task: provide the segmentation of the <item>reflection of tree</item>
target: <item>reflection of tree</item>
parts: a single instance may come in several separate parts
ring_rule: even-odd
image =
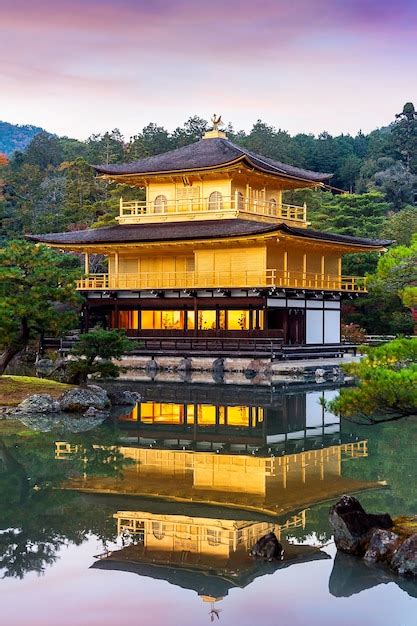
[[[114,530],[110,512],[103,507],[91,507],[88,497],[69,491],[57,489],[66,477],[83,473],[94,475],[119,476],[126,461],[114,446],[116,436],[106,428],[93,434],[71,435],[67,439],[78,448],[74,457],[64,462],[55,460],[55,435],[48,433],[33,433],[23,436],[14,435],[0,440],[0,569],[5,577],[23,577],[28,571],[43,572],[45,567],[54,563],[59,549],[68,543],[81,544],[89,533],[96,535],[104,542],[114,539]],[[93,446],[92,437],[96,443],[101,443],[100,447]]]

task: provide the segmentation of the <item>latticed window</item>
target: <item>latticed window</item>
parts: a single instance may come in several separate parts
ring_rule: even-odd
[[[209,199],[208,206],[209,210],[222,210],[223,206],[223,197],[221,193],[217,191],[215,191],[210,194]]]
[[[219,530],[213,529],[207,529],[207,540],[209,545],[212,546],[216,546],[220,545],[221,541],[221,534]]]
[[[155,199],[154,204],[154,209],[155,213],[162,213],[166,212],[167,206],[167,200],[166,196],[162,195],[158,195]]]

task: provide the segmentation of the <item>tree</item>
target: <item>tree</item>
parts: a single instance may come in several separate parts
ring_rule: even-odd
[[[379,259],[376,271],[374,276],[370,278],[370,288],[383,290],[385,294],[395,294],[402,300],[403,304],[411,309],[417,308],[417,235],[414,235],[410,246],[399,246],[392,248],[383,256]]]
[[[113,378],[118,377],[120,369],[112,360],[119,358],[133,347],[132,342],[126,338],[124,334],[118,330],[113,330],[109,331],[102,329],[96,329],[82,335],[71,351],[71,355],[76,358],[69,363],[69,374],[71,382],[75,384],[86,384],[89,375],[94,375],[101,378]]]
[[[381,232],[382,237],[394,240],[397,245],[409,246],[414,233],[417,232],[417,206],[407,206],[397,213],[390,215],[383,225]]]
[[[59,332],[69,327],[76,319],[74,307],[79,303],[79,297],[75,290],[75,281],[82,274],[78,259],[71,255],[65,255],[41,245],[37,246],[25,241],[13,241],[0,249],[0,351],[0,376],[14,357],[27,347],[31,339],[35,339],[47,332]]]
[[[350,418],[364,420],[368,423],[377,423],[379,419],[390,420],[417,413],[417,339],[397,339],[382,346],[365,349],[367,356],[359,362],[347,365],[343,368],[350,374],[358,378],[359,384],[356,388],[342,389],[338,397],[326,404],[326,408],[332,412]]]
[[[393,126],[392,133],[394,147],[403,160],[408,171],[417,174],[417,113],[413,104],[409,102],[404,105],[402,112],[396,115],[396,121]]]

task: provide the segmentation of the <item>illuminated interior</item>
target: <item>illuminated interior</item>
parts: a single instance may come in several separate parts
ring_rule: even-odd
[[[121,310],[119,314],[119,327],[124,329],[165,330],[191,331],[195,329],[195,319],[196,315],[195,311],[173,310]],[[264,312],[260,310],[214,310],[198,310],[197,315],[197,327],[199,331],[227,331],[247,331],[253,329],[262,330],[264,326]],[[116,326],[115,319],[112,326]]]

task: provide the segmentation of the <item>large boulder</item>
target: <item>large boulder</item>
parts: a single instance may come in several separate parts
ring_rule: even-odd
[[[85,412],[88,408],[92,407],[99,410],[103,410],[110,406],[110,403],[108,395],[106,391],[100,387],[95,385],[90,385],[86,387],[78,387],[70,390],[63,394],[60,399],[59,402],[61,410],[67,412]]]
[[[400,536],[391,531],[383,529],[376,529],[373,533],[370,539],[366,552],[364,556],[364,560],[369,563],[386,562],[390,560],[401,542]]]
[[[343,495],[335,505],[331,507],[329,514],[329,520],[332,527],[336,546],[341,551],[351,554],[363,556],[366,551],[372,535],[375,529],[390,529],[394,526],[393,521],[388,514],[367,514],[355,496]]]
[[[131,406],[136,404],[142,400],[141,396],[138,392],[127,391],[113,390],[108,393],[109,400],[112,406]]]
[[[60,406],[58,402],[53,399],[51,395],[47,394],[34,394],[21,402],[16,408],[16,412],[20,414],[46,414],[55,413],[60,410]]]
[[[391,567],[396,573],[417,576],[417,533],[415,533],[403,541],[403,542],[395,552],[390,562]]]

